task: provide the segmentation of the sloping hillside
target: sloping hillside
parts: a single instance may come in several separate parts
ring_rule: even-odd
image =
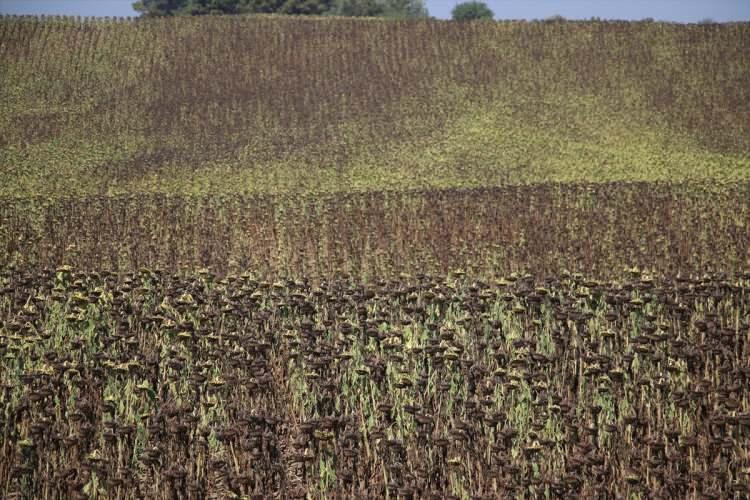
[[[437,21],[401,22],[370,20],[246,17],[188,18],[142,21],[89,21],[5,17],[0,22],[0,196],[106,194],[141,192],[205,193],[242,192],[318,192],[486,186],[554,181],[681,180],[746,180],[750,175],[750,24],[694,25],[589,22],[460,24]]]

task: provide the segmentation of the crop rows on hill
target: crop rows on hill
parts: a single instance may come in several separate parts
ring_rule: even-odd
[[[668,274],[699,275],[707,271],[742,272],[750,267],[750,197],[744,186],[704,191],[669,185],[616,183],[585,185],[543,185],[466,190],[349,194],[302,198],[263,196],[164,197],[156,196],[105,197],[49,201],[34,199],[0,200],[0,244],[2,264],[35,269],[67,264],[90,270],[131,271],[145,266],[173,271],[207,267],[219,274],[251,270],[265,276],[305,276],[314,279],[345,273],[355,276],[385,278],[415,271],[443,273],[461,268],[479,277],[527,269],[540,276],[557,274],[562,268],[609,278],[632,266]]]
[[[742,51],[750,40],[747,23],[684,26],[661,23],[598,22],[457,24],[438,21],[397,22],[235,16],[206,19],[175,18],[141,22],[79,22],[74,19],[0,18],[0,58],[15,70],[5,77],[29,87],[26,97],[62,105],[73,99],[93,99],[95,107],[83,115],[95,123],[75,123],[81,116],[66,117],[64,113],[29,114],[17,125],[22,136],[30,140],[69,127],[91,126],[91,132],[125,133],[140,120],[150,135],[165,138],[175,129],[214,142],[235,140],[234,132],[250,129],[257,132],[290,133],[278,140],[325,142],[331,130],[325,126],[356,117],[369,119],[380,135],[388,132],[388,115],[379,113],[410,98],[428,104],[439,84],[456,83],[482,97],[499,96],[507,89],[531,98],[542,98],[550,91],[593,90],[626,105],[625,87],[641,81],[649,105],[705,138],[718,142],[743,135],[726,127],[746,127],[737,115],[747,112],[747,89],[737,85],[748,78]],[[689,72],[671,65],[689,55],[693,64]],[[269,128],[255,128],[267,119]],[[663,81],[666,72],[672,81]]]
[[[750,47],[748,23],[690,26],[656,23],[594,22],[461,24],[435,21],[391,22],[344,19],[294,19],[261,17],[169,18],[143,22],[81,22],[71,19],[0,18],[0,103],[0,163],[0,196],[69,195],[142,192],[280,192],[467,187],[542,181],[681,180],[690,178],[744,180],[748,178],[750,75],[746,55]]]
[[[256,17],[115,21],[0,17],[0,451],[0,498],[553,498],[747,498],[750,494],[750,152],[750,23],[690,26],[642,22],[452,23]]]

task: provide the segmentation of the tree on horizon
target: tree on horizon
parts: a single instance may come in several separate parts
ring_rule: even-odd
[[[155,17],[179,15],[202,15],[221,14],[225,15],[271,13],[295,15],[336,15],[352,17],[362,17],[422,18],[430,16],[422,0],[140,0],[133,3],[133,9],[148,17]]]
[[[484,2],[472,0],[457,4],[452,11],[452,19],[456,21],[491,20],[494,18],[494,13]]]

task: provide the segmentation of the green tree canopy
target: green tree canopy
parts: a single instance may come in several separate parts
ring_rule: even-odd
[[[453,20],[460,21],[483,20],[491,20],[494,18],[494,14],[485,2],[477,1],[468,1],[456,5],[452,11],[452,16]]]
[[[317,15],[328,14],[346,16],[381,16],[403,18],[427,17],[428,13],[422,0],[139,0],[132,5],[135,10],[147,16],[227,14],[260,13],[272,13],[302,15]]]
[[[407,18],[422,18],[430,16],[422,0],[384,0],[382,2],[384,10],[384,15],[388,17]]]
[[[147,16],[190,15],[225,14],[264,13],[300,14],[321,15],[334,8],[334,0],[139,0],[132,5],[135,10]]]
[[[382,1],[374,0],[339,0],[330,14],[351,17],[376,17],[384,15],[385,9]]]

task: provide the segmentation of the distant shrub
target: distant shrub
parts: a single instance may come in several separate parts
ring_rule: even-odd
[[[567,20],[564,16],[557,14],[544,19],[545,22],[553,23],[566,22]]]

